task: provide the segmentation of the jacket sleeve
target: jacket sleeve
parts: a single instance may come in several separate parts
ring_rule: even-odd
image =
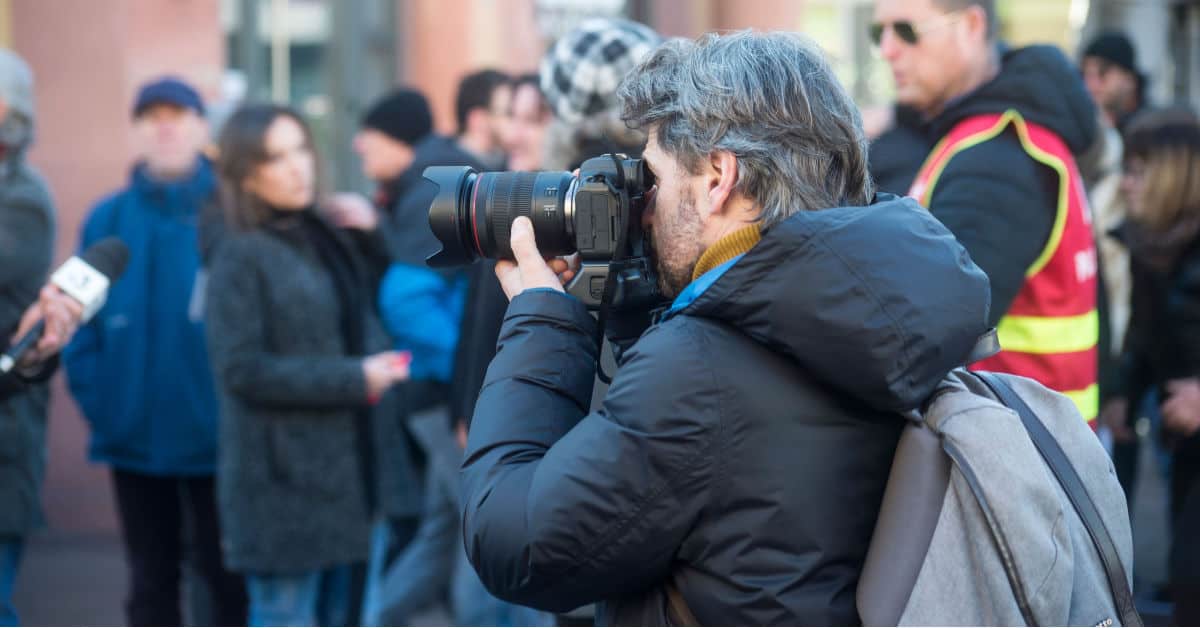
[[[594,377],[593,321],[578,301],[552,292],[526,292],[512,301],[501,334],[499,350],[490,368],[473,420],[463,472],[465,541],[469,557],[487,588],[503,600],[560,613],[584,604],[651,588],[668,577],[676,551],[694,524],[710,489],[720,402],[714,377],[703,359],[703,347],[679,325],[668,325],[649,332],[631,349],[599,411],[587,415]]]
[[[1007,133],[979,145],[962,151],[948,163],[935,188],[929,209],[956,237],[968,252],[973,260],[989,277],[992,294],[989,324],[994,326],[1007,311],[1024,284],[1026,271],[1038,257],[1047,243],[1055,220],[1057,175],[1028,156],[1013,135]]]
[[[428,364],[412,363],[413,379],[434,379],[445,382],[451,376],[447,371],[452,363],[457,342],[462,311],[461,290],[456,282],[449,282],[440,275],[428,269],[397,263],[388,270],[380,289],[379,308],[385,327],[400,349],[417,349]]]
[[[264,300],[264,286],[247,242],[230,239],[222,248],[222,254],[214,261],[207,289],[206,334],[215,377],[233,394],[248,401],[286,408],[341,408],[367,404],[365,376],[362,370],[362,357],[319,357],[279,355],[270,351],[265,342],[267,325],[271,316]]]

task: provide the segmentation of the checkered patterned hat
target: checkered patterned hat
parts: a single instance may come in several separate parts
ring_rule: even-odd
[[[550,107],[560,119],[570,123],[578,122],[590,116],[610,110],[616,106],[616,91],[622,79],[662,41],[661,37],[647,26],[626,20],[606,18],[593,18],[585,21],[557,41],[543,58],[540,68],[540,87]]]

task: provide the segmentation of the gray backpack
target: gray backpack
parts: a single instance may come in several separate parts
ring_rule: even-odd
[[[914,413],[901,437],[857,593],[858,610],[865,625],[1141,625],[1131,595],[1132,537],[1126,500],[1106,452],[1069,399],[1025,377],[956,370],[950,373],[919,416]]]

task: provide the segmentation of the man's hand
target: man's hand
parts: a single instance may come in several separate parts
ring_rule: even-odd
[[[1122,396],[1108,400],[1102,408],[1099,417],[1100,425],[1108,427],[1112,432],[1114,441],[1121,443],[1128,443],[1136,440],[1136,433],[1130,428],[1128,415],[1129,407],[1128,400]]]
[[[337,227],[367,231],[372,231],[377,228],[379,221],[378,211],[367,199],[358,194],[352,193],[339,193],[331,196],[324,205],[327,216]]]
[[[1195,434],[1200,427],[1200,378],[1188,378],[1167,381],[1166,388],[1169,396],[1166,402],[1162,404],[1161,409],[1164,419],[1164,425],[1170,430],[1186,437]]]
[[[546,261],[537,249],[532,223],[527,217],[521,216],[513,222],[511,230],[511,245],[516,261],[500,260],[495,266],[496,274],[506,295],[510,300],[525,290],[533,288],[550,288],[564,293],[563,286],[575,276],[575,270],[567,260],[559,258]]]
[[[36,324],[39,319],[44,320],[44,330],[34,347],[26,352],[18,364],[19,368],[28,370],[56,354],[68,343],[80,324],[84,310],[81,304],[52,285],[47,285],[41,291],[38,301],[28,308],[23,315],[17,330],[12,339],[14,343]]]
[[[363,361],[362,366],[367,387],[367,393],[368,401],[373,404],[379,401],[383,394],[396,383],[407,381],[410,375],[411,353],[407,351],[398,352],[394,351],[387,351],[368,356]]]

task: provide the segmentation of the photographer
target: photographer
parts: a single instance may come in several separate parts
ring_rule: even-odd
[[[680,625],[857,624],[854,593],[902,424],[896,412],[918,406],[948,370],[962,363],[986,326],[989,282],[949,232],[911,200],[873,195],[866,165],[866,143],[857,109],[816,47],[795,34],[741,32],[665,43],[628,75],[619,92],[624,120],[649,132],[644,157],[658,184],[648,191],[643,223],[652,242],[660,289],[674,301],[626,352],[601,409],[588,415],[596,355],[595,320],[560,284],[574,273],[563,260],[544,262],[527,219],[514,222],[511,240],[516,260],[498,262],[497,273],[511,302],[474,417],[463,468],[465,542],[473,564],[492,593],[513,602],[559,612],[597,601],[598,625]]]

